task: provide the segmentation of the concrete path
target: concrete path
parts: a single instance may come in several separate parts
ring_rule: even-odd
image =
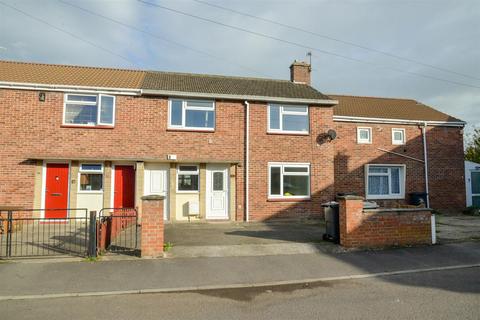
[[[169,291],[214,287],[251,286],[260,283],[285,283],[295,281],[312,281],[329,277],[352,277],[375,273],[444,267],[452,266],[480,264],[480,242],[457,243],[428,247],[340,253],[319,252],[315,254],[279,255],[274,256],[248,257],[200,258],[142,260],[138,259],[120,261],[74,262],[0,263],[0,300],[12,296],[76,293],[95,293],[99,294],[125,291],[156,290],[161,289]]]
[[[480,240],[480,216],[456,215],[436,215],[437,227],[437,237],[440,243],[444,243],[460,241],[471,240]]]

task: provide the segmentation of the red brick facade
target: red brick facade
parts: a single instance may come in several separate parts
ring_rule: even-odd
[[[381,150],[382,149],[397,153],[420,160],[424,160],[422,129],[417,125],[335,122],[335,126],[338,135],[335,141],[335,192],[353,192],[360,196],[365,196],[365,164],[406,164],[405,199],[395,200],[379,200],[378,203],[388,207],[409,202],[409,192],[425,192],[425,184],[424,163]],[[430,204],[432,208],[441,209],[457,209],[465,207],[465,189],[462,128],[454,127],[428,127],[426,132],[429,175]],[[372,127],[372,144],[357,144],[357,127]],[[406,145],[392,145],[392,128],[400,128],[405,129]]]
[[[167,154],[177,154],[177,162],[219,162],[236,164],[236,220],[245,219],[244,189],[245,161],[245,106],[242,101],[216,101],[216,126],[214,132],[192,132],[167,130],[168,99],[164,97],[152,97],[116,96],[115,128],[75,128],[62,126],[64,94],[60,92],[46,92],[46,102],[39,102],[37,91],[0,89],[0,123],[2,130],[0,141],[0,205],[13,205],[33,207],[35,172],[35,159],[60,159],[149,160],[166,161]],[[407,165],[407,192],[424,191],[423,163],[376,150],[380,147],[402,153],[415,158],[424,159],[420,130],[417,126],[364,124],[373,128],[373,145],[357,145],[356,140],[356,123],[333,122],[333,108],[324,106],[309,106],[310,135],[267,134],[267,104],[250,102],[250,219],[263,220],[271,218],[296,218],[322,214],[321,203],[333,199],[336,192],[355,192],[364,195],[364,164],[369,163],[399,163]],[[427,140],[429,149],[431,201],[432,207],[463,207],[465,200],[463,173],[463,146],[460,128],[429,127]],[[268,201],[268,162],[294,162],[311,163],[310,189],[312,198],[301,201]],[[391,127],[406,128],[407,146],[391,146]],[[330,129],[335,129],[339,137],[332,142],[320,139]]]
[[[141,242],[141,256],[144,257],[153,258],[162,256],[163,252],[164,236],[163,203],[163,196],[147,196],[142,198]]]
[[[431,231],[431,212],[428,210],[408,209],[386,210],[363,210],[363,198],[351,199],[339,199],[340,211],[340,245],[347,247],[355,247],[370,248],[392,246],[398,246],[428,244],[432,244]]]

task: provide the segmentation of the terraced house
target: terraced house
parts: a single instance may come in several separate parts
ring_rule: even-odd
[[[332,200],[338,192],[353,192],[388,207],[408,204],[411,192],[426,192],[430,206],[437,209],[454,209],[465,207],[463,147],[463,122],[413,100],[329,95],[325,95],[310,86],[310,65],[295,61],[290,67],[290,81],[281,80],[115,69],[0,61],[0,205],[20,206],[30,208],[86,208],[97,211],[102,208],[137,207],[141,212],[142,195],[157,194],[166,196],[164,218],[169,221],[236,220],[258,220],[318,216],[322,214],[321,203]],[[46,218],[65,218],[70,211],[46,211],[38,213]]]

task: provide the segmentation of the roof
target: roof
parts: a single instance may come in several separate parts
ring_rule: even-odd
[[[139,89],[145,74],[145,71],[108,68],[88,67],[81,66],[61,65],[44,64],[7,61],[0,61],[0,82],[30,83],[33,84],[58,85],[106,88]]]
[[[390,119],[413,120],[448,122],[462,122],[462,120],[458,119],[412,99],[387,98],[338,95],[331,94],[330,97],[338,101],[338,105],[334,106],[334,116],[356,117],[369,118]]]
[[[196,74],[165,72],[147,72],[142,87],[143,90],[197,93],[203,93],[213,95],[263,97],[317,100],[331,100],[330,98],[308,85],[295,83],[285,80],[280,80],[257,78],[238,77]]]

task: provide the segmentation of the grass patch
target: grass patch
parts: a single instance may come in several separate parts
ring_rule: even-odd
[[[165,242],[163,246],[164,252],[166,252],[170,251],[173,247],[173,243],[169,242]]]
[[[101,256],[96,256],[98,257],[86,257],[84,261],[87,262],[96,262],[100,261]]]

